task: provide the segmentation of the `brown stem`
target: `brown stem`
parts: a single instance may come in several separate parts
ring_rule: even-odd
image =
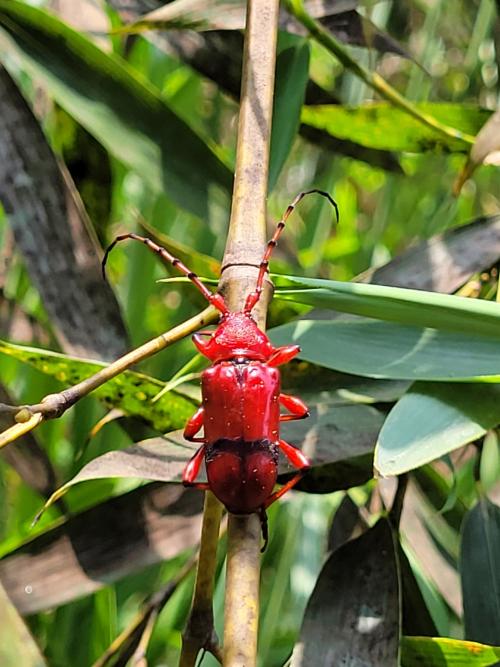
[[[212,604],[216,563],[216,553],[223,507],[211,492],[206,492],[200,548],[192,606],[183,636],[182,650],[180,659],[179,667],[194,667],[199,650],[203,648],[212,650],[218,643],[214,630]]]
[[[266,202],[273,99],[279,0],[248,0],[247,14],[235,178],[229,232],[224,259],[220,286],[231,310],[242,310],[246,296],[254,289],[266,239]],[[260,524],[258,516],[254,514],[247,516],[230,516],[228,526],[228,552],[226,582],[223,657],[223,667],[254,667],[256,663],[259,606]],[[266,312],[271,295],[270,282],[254,312],[259,327],[265,328]]]

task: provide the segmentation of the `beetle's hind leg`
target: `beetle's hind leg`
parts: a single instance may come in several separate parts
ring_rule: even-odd
[[[263,553],[267,548],[269,540],[268,524],[268,520],[266,510],[264,506],[260,508],[259,515],[261,527],[262,536],[264,543],[260,551]]]
[[[269,497],[264,505],[264,509],[266,509],[277,500],[296,485],[311,466],[311,462],[309,460],[299,449],[287,443],[283,440],[279,440],[279,446],[281,450],[288,459],[295,467],[299,469],[295,476]]]

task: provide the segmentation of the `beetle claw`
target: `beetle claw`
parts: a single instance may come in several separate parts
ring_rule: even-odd
[[[260,510],[259,514],[261,525],[262,536],[264,543],[260,551],[263,553],[266,549],[268,545],[269,540],[268,525],[267,513],[263,506]]]

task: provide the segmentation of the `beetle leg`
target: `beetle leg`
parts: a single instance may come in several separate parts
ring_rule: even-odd
[[[205,439],[202,437],[195,437],[202,427],[204,419],[204,410],[201,406],[192,417],[187,422],[183,433],[183,437],[187,440],[194,442],[205,442]]]
[[[291,464],[300,470],[306,471],[311,465],[310,461],[301,450],[294,446],[288,443],[283,440],[279,440],[279,447],[285,456],[287,457]]]
[[[296,485],[307,471],[311,464],[308,458],[297,448],[287,443],[283,440],[279,440],[279,446],[281,450],[288,459],[295,467],[299,468],[299,472],[278,490],[269,497],[264,505],[264,509],[266,509],[277,500]]]
[[[184,485],[204,490],[208,490],[210,488],[208,483],[198,483],[195,481],[204,458],[205,450],[205,444],[203,444],[195,453],[186,466],[183,472],[182,480]],[[188,421],[185,427],[183,435],[185,439],[194,442],[201,442],[206,443],[204,437],[195,437],[202,427],[204,418],[204,410],[201,406],[192,417]]]
[[[280,421],[288,421],[307,418],[309,415],[308,409],[301,399],[287,394],[280,394],[279,399],[280,402],[291,414],[280,415]]]
[[[264,543],[260,551],[263,553],[266,549],[268,545],[269,540],[268,523],[267,515],[264,505],[259,512],[259,517],[260,519],[262,536]]]
[[[273,354],[267,363],[270,366],[275,367],[287,363],[297,355],[300,351],[300,347],[297,345],[292,345],[276,348]]]
[[[184,486],[194,487],[199,489],[206,490],[210,488],[208,483],[201,483],[195,481],[204,458],[205,452],[205,445],[202,445],[196,452],[190,460],[183,471],[182,480]]]

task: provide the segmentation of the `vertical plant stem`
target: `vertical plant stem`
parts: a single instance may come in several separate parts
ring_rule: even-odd
[[[193,599],[190,615],[182,637],[183,641],[179,667],[194,667],[200,648],[209,648],[215,652],[217,648],[217,639],[214,632],[212,600],[213,596],[215,572],[217,560],[216,556],[220,525],[223,509],[222,505],[211,492],[206,492],[205,497],[202,532]]]
[[[273,99],[279,0],[248,0],[235,179],[229,232],[224,259],[220,287],[231,310],[242,310],[245,298],[254,288],[266,240],[266,202]],[[223,667],[254,667],[256,663],[259,606],[260,548],[261,533],[259,517],[255,514],[248,516],[229,516],[223,654]],[[269,282],[254,313],[261,329],[265,327],[266,313],[271,294]]]

